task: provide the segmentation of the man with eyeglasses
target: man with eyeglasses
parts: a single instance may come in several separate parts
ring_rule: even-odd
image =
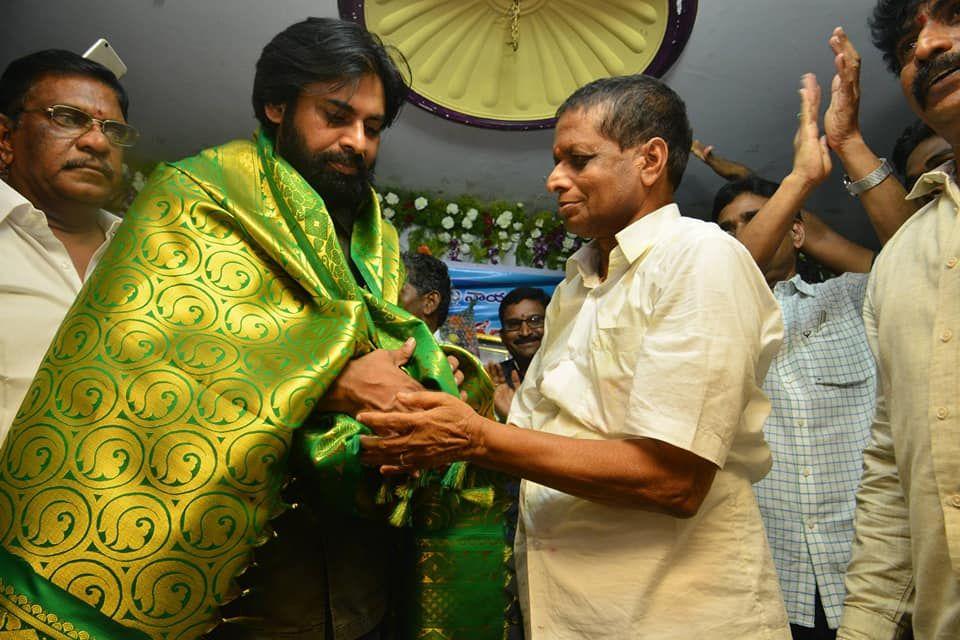
[[[498,363],[486,364],[486,369],[495,385],[494,403],[497,414],[502,420],[506,420],[515,391],[523,380],[530,363],[540,346],[543,336],[546,308],[551,298],[542,289],[534,287],[519,287],[509,292],[500,303],[499,312],[501,326],[500,335],[503,344],[511,358]]]
[[[92,272],[121,220],[103,209],[121,184],[123,151],[137,142],[137,130],[126,123],[129,98],[113,73],[101,65],[64,50],[44,50],[10,62],[0,79],[0,234],[0,372],[0,443],[5,437],[46,349],[87,276]]]

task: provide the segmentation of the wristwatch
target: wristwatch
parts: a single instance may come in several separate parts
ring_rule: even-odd
[[[857,197],[864,192],[878,185],[893,172],[893,168],[889,161],[885,158],[881,158],[881,163],[879,167],[863,178],[853,182],[845,173],[843,176],[843,183],[846,189],[851,196]]]

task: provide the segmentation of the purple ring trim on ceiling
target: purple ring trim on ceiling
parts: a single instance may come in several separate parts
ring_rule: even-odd
[[[668,0],[669,18],[663,41],[655,57],[642,73],[659,78],[676,62],[689,39],[693,29],[698,8],[698,0]],[[408,93],[407,99],[417,106],[439,117],[472,126],[505,130],[532,130],[552,128],[555,124],[556,118],[518,121],[485,118],[469,115],[440,105],[421,95],[411,88]],[[364,8],[365,0],[338,0],[340,18],[355,22],[365,27]],[[677,11],[679,5],[681,12]]]

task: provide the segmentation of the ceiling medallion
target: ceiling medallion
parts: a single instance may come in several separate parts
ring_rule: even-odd
[[[338,0],[341,17],[359,22],[404,53],[414,74],[410,101],[438,116],[476,126],[523,130],[552,127],[557,106],[575,89],[597,78],[641,72],[660,77],[676,60],[691,34],[697,8],[696,0]]]

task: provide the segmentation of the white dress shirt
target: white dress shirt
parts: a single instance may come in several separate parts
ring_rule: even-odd
[[[50,230],[46,216],[9,185],[0,180],[0,443],[5,438],[43,357],[62,320],[73,303],[83,283],[64,245]],[[109,212],[101,211],[99,223],[105,234],[105,241],[94,254],[86,273],[92,272],[121,220]]]
[[[697,515],[688,519],[595,503],[526,480],[521,488],[521,521],[517,539],[518,580],[529,640],[645,638],[651,640],[702,638],[789,639],[789,627],[751,483],[767,474],[772,460],[761,430],[770,406],[760,387],[783,334],[780,311],[763,277],[744,247],[711,224],[683,217],[673,203],[643,217],[617,234],[618,246],[611,251],[607,279],[600,281],[598,248],[592,242],[569,259],[565,280],[559,285],[548,308],[544,339],[514,400],[509,421],[519,426],[573,438],[596,439],[654,438],[693,453],[717,465],[719,470]]]

